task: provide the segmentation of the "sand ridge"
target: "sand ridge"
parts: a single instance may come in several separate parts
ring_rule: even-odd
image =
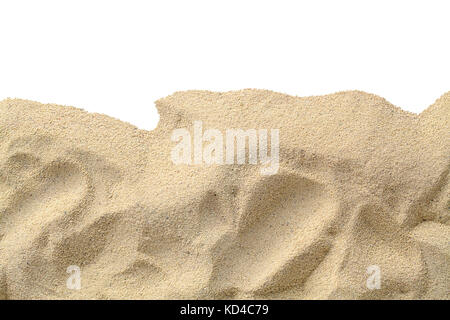
[[[273,299],[450,299],[450,214],[449,210],[450,126],[450,91],[419,115],[406,112],[377,96],[358,91],[344,92],[314,97],[295,97],[264,90],[247,89],[222,93],[203,91],[178,92],[155,102],[161,117],[157,129],[148,132],[104,115],[91,114],[79,109],[15,99],[0,101],[0,299],[118,299],[250,298]],[[191,128],[195,120],[202,121],[204,127],[224,131],[230,128],[280,129],[279,172],[269,176],[260,175],[259,165],[176,165],[170,159],[172,131],[178,128]],[[70,264],[81,268],[82,289],[69,291],[66,284]],[[377,265],[381,272],[381,287],[373,291],[366,286],[367,267]]]

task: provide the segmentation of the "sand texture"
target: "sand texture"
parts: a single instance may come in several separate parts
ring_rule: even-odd
[[[419,115],[406,112],[375,95],[354,91],[315,97],[295,97],[263,90],[242,90],[224,93],[201,91],[179,92],[155,102],[161,117],[157,128],[149,132],[104,115],[92,114],[76,108],[12,99],[0,101],[0,299],[223,299],[450,299],[450,224],[449,179],[450,157],[450,91]],[[170,137],[175,128],[191,128],[196,120],[202,121],[204,129],[213,128],[224,131],[229,128],[280,129],[279,171],[272,175],[261,175],[259,165],[189,165],[172,163],[170,154],[174,144]],[[67,289],[67,268],[72,265],[80,266],[82,288],[78,290]],[[367,288],[368,266],[377,265],[382,273],[380,289]]]

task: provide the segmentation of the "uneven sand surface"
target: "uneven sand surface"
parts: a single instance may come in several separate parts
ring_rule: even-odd
[[[219,299],[450,299],[450,283],[450,91],[419,115],[406,112],[377,96],[357,91],[302,98],[261,90],[242,90],[224,93],[200,91],[179,92],[156,102],[161,118],[157,129],[148,132],[104,115],[92,114],[76,108],[10,99],[0,102],[0,299],[182,299],[186,298]],[[260,175],[259,165],[175,165],[170,159],[172,131],[177,128],[191,128],[195,120],[202,120],[204,129],[253,128],[280,129],[280,165],[277,175]],[[65,284],[69,276],[65,269],[72,265],[81,267],[81,290],[69,290]],[[381,287],[373,290],[367,287],[367,268],[372,265],[380,266]]]

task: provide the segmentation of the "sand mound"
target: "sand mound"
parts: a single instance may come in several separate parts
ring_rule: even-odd
[[[130,125],[103,115],[88,113],[82,110],[21,100],[0,101],[0,299],[150,298],[155,299],[189,298],[366,299],[390,298],[407,299],[450,299],[450,205],[449,201],[450,135],[450,92],[420,115],[405,112],[379,97],[362,92],[344,92],[318,97],[299,98],[262,90],[244,90],[225,93],[194,91],[176,93],[156,102],[162,120],[153,132],[141,131]],[[260,164],[176,164],[170,159],[175,142],[170,139],[175,128],[192,130],[195,121],[202,121],[203,128],[225,133],[228,128],[279,130],[279,168],[275,174],[263,176]],[[67,288],[68,266],[78,266],[81,271],[81,290]],[[368,286],[373,270],[378,270],[379,286]]]

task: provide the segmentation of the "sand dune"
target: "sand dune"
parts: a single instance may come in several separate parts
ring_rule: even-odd
[[[450,91],[419,115],[406,112],[377,96],[357,91],[302,98],[261,90],[242,90],[224,93],[200,91],[179,92],[156,102],[162,120],[154,131],[148,132],[104,115],[91,114],[79,109],[15,99],[0,101],[0,299],[198,299],[450,299],[450,189],[449,185],[450,151]],[[174,142],[170,139],[174,128],[192,129],[194,121],[202,121],[204,129],[280,129],[279,170],[274,175],[261,175],[260,164],[174,164],[170,157]],[[78,266],[81,271],[81,290],[67,288],[68,266]],[[380,287],[374,289],[367,286],[370,265],[380,269]]]

